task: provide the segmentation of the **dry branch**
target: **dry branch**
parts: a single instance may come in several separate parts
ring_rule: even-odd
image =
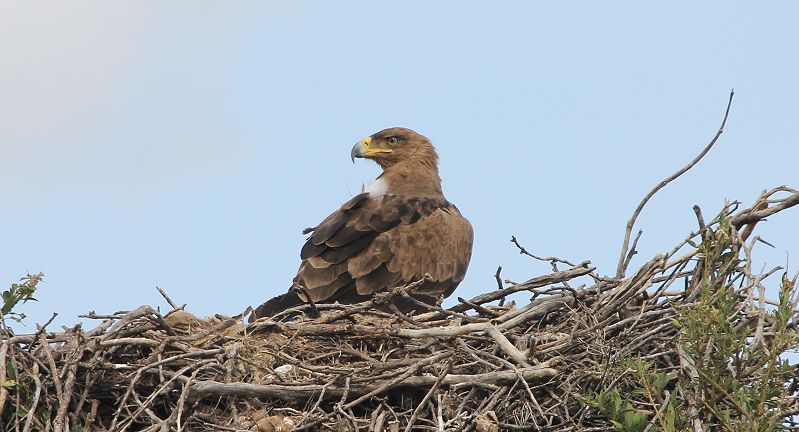
[[[734,90],[731,90],[723,119],[720,126],[715,135],[704,149],[691,161],[688,164],[660,182],[651,190],[647,194],[639,204],[626,224],[626,228],[616,273],[616,278],[622,278],[630,261],[626,257],[630,258],[635,252],[635,245],[640,237],[640,232],[637,236],[632,249],[629,249],[629,244],[630,238],[635,222],[645,206],[654,195],[665,186],[685,173],[698,163],[709,151],[716,143],[724,131],[729,115],[734,94]]]

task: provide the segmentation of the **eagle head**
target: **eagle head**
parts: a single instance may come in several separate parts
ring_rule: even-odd
[[[361,140],[355,144],[351,151],[351,157],[354,162],[355,157],[371,159],[377,163],[384,169],[406,162],[425,165],[437,171],[438,156],[432,144],[428,138],[410,129],[398,127],[393,127],[375,133]]]

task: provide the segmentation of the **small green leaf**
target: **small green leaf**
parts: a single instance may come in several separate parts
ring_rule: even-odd
[[[670,379],[667,375],[663,374],[659,374],[655,376],[654,381],[655,386],[659,393],[663,391],[668,383],[669,383]]]
[[[632,409],[624,413],[625,430],[632,432],[642,432],[646,427],[648,423],[648,419],[646,415],[638,411]]]
[[[8,361],[6,367],[6,375],[12,380],[16,380],[16,370],[13,363],[10,361]]]

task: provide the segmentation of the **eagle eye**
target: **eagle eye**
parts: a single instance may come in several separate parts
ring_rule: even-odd
[[[396,136],[392,136],[387,139],[387,141],[388,143],[394,145],[392,144],[396,144],[398,142],[398,138]]]

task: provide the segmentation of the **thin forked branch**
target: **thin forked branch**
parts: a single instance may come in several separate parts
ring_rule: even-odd
[[[616,278],[624,278],[629,261],[625,261],[628,251],[631,234],[635,223],[638,217],[649,200],[660,190],[668,184],[682,175],[698,163],[709,151],[715,144],[723,132],[728,118],[734,94],[734,88],[730,93],[728,102],[722,122],[718,130],[715,135],[709,143],[691,162],[660,182],[644,197],[635,210],[627,223],[623,242],[618,262],[616,274]]]

